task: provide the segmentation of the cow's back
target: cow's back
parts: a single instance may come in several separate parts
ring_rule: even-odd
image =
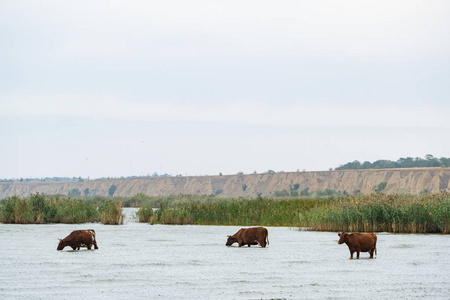
[[[367,233],[361,234],[363,233],[359,234],[355,234],[355,236],[359,245],[360,250],[364,252],[367,252],[376,247],[377,236],[372,233]]]
[[[68,246],[73,247],[79,247],[85,245],[90,245],[94,243],[95,241],[95,231],[93,230],[75,230],[64,239]]]
[[[245,243],[251,243],[255,245],[258,244],[254,241],[263,241],[266,239],[268,232],[267,234],[267,229],[262,227],[256,227],[252,228],[248,228],[242,233],[243,235],[243,239]]]

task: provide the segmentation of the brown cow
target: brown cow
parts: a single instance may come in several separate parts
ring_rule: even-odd
[[[348,247],[351,254],[351,259],[353,259],[353,253],[357,251],[357,259],[359,259],[360,252],[370,252],[370,258],[373,258],[373,253],[377,254],[376,244],[377,242],[377,236],[372,233],[360,233],[348,234],[343,232],[338,234],[340,238],[337,244],[341,244],[345,243]]]
[[[255,227],[251,228],[244,228],[240,229],[237,233],[231,236],[229,236],[225,246],[230,246],[237,241],[240,247],[247,244],[249,248],[251,245],[255,245],[259,244],[262,248],[269,244],[268,236],[268,232],[266,228],[262,227]]]
[[[66,246],[70,246],[74,250],[80,250],[80,247],[86,247],[90,250],[93,244],[95,249],[99,249],[98,248],[95,237],[95,231],[91,229],[86,230],[76,230],[74,231],[64,239],[59,239],[59,244],[56,250],[63,250]]]

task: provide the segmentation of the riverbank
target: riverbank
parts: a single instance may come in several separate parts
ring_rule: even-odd
[[[345,194],[371,194],[378,191],[389,194],[419,194],[424,192],[437,193],[445,191],[450,192],[450,168],[437,167],[431,168],[344,170],[319,171],[275,172],[246,174],[199,176],[179,176],[156,178],[122,178],[72,181],[68,182],[35,181],[29,182],[25,180],[0,182],[0,199],[16,196],[27,197],[37,192],[48,195],[97,196],[132,197],[138,194],[143,194],[148,196],[163,197],[182,195],[213,195],[224,198],[255,198],[259,196],[265,197],[308,196],[317,196]]]

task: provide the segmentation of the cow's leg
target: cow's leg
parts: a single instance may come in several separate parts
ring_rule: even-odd
[[[369,251],[370,255],[370,258],[373,258],[374,250],[374,248],[373,248]]]
[[[73,250],[77,250],[77,247],[71,246]],[[79,250],[79,249],[78,248],[78,250]]]
[[[91,244],[87,244],[87,249],[90,250],[91,250],[92,245]]]
[[[261,247],[265,248],[266,247],[266,243],[264,238],[262,241],[258,241],[258,243],[259,243]]]
[[[359,259],[360,253],[359,249],[357,252],[357,259]]]
[[[349,258],[352,259],[353,259],[353,255],[354,251],[350,250],[351,257]]]
[[[94,239],[93,243],[94,245],[94,249],[98,249],[98,247],[96,242]]]

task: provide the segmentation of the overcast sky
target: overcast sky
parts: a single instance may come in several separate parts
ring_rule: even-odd
[[[168,173],[174,175],[210,175],[274,171],[327,170],[352,161],[396,160],[401,157],[424,157],[427,153],[439,157],[450,157],[450,1],[378,1],[261,1],[163,0],[159,1],[30,1],[1,0],[0,9],[0,178],[75,176],[95,178]]]

